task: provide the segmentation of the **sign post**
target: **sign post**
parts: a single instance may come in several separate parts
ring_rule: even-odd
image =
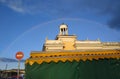
[[[17,79],[19,79],[19,76],[20,72],[19,74],[20,70],[20,61],[24,56],[23,52],[19,51],[20,52],[17,52],[15,56],[16,56],[16,58],[18,61],[18,70],[17,75]]]

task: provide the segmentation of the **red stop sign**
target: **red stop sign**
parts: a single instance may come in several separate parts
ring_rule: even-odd
[[[16,53],[16,59],[21,60],[24,56],[23,52],[20,51]]]

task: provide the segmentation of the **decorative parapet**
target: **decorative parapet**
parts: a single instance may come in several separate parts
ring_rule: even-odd
[[[36,62],[36,63],[41,64],[44,62],[51,63],[49,62],[53,62],[51,61],[58,63],[56,62],[60,61],[64,62],[69,61],[71,62],[75,60],[75,61],[79,61],[81,60],[85,61],[87,60],[91,60],[95,59],[95,60],[107,58],[109,59],[110,58],[114,58],[119,59],[120,57],[120,50],[89,50],[87,51],[62,51],[58,52],[60,51],[56,52],[58,51],[54,52],[56,51],[52,52],[53,51],[49,52],[32,52],[29,59],[26,60],[26,64],[29,63],[31,65]]]
[[[103,42],[101,43],[105,46],[119,46],[120,48],[120,42]]]

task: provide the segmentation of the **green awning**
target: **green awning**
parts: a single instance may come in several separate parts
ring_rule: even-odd
[[[57,62],[52,62],[48,63],[44,62],[41,64],[35,63],[31,65],[28,63],[24,66],[26,66],[25,69],[26,73],[25,75],[25,79],[120,79],[120,59],[116,59],[110,58],[112,59],[103,59],[95,60],[93,59],[92,61],[88,60],[85,61],[81,60],[79,62],[75,61],[69,62],[71,61],[68,61],[64,62],[60,61],[56,63]]]

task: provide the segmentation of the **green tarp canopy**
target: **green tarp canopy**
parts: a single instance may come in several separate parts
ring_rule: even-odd
[[[91,60],[93,61],[88,60],[84,61],[80,60],[79,62],[75,61],[69,62],[71,61],[61,62],[63,61],[56,62],[58,63],[52,62],[48,63],[44,62],[41,64],[35,63],[31,65],[27,64],[24,66],[26,66],[25,69],[26,73],[25,75],[25,79],[120,79],[120,60],[116,59],[101,59],[97,60]]]

